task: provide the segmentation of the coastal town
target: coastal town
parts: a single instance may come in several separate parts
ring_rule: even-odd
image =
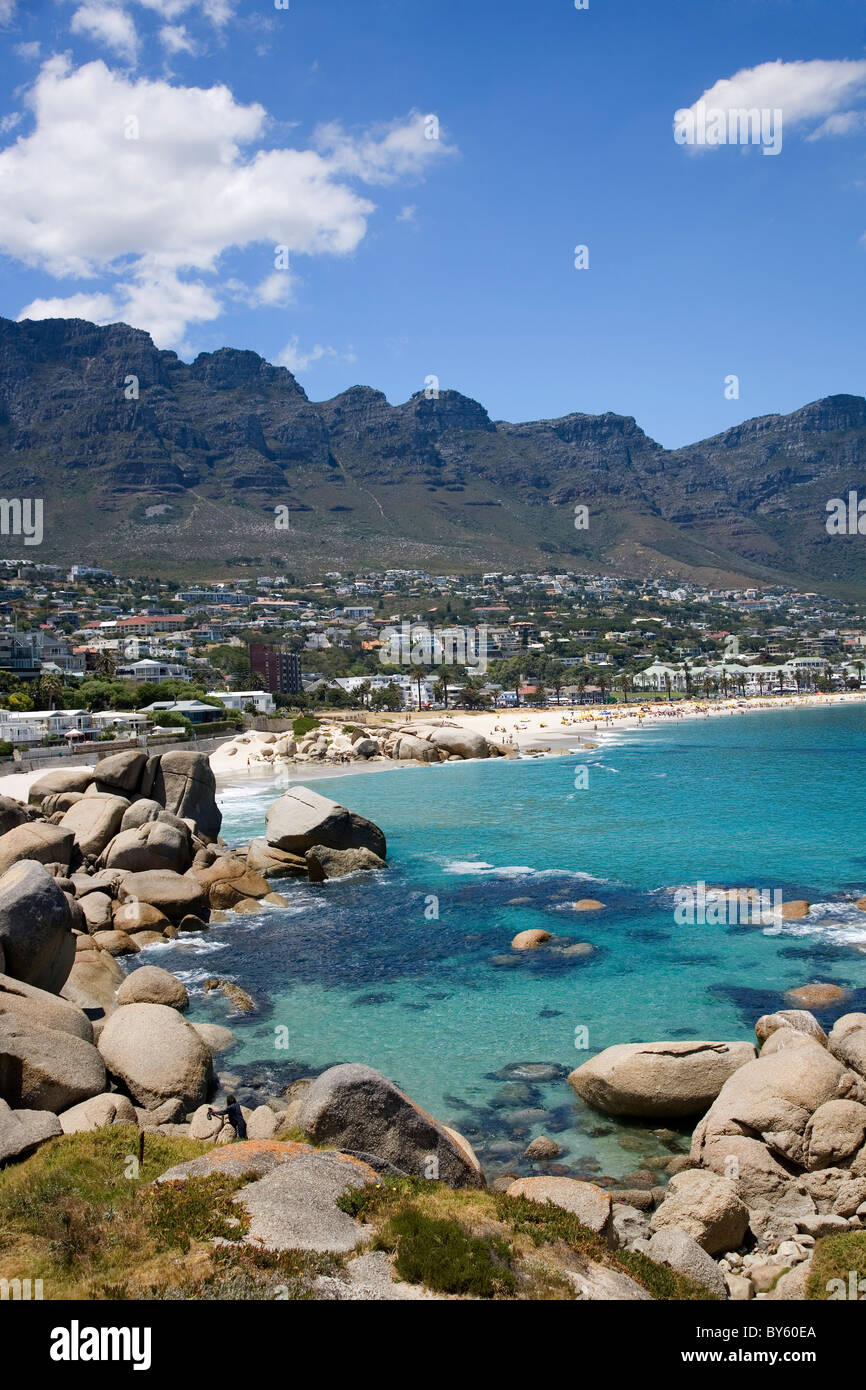
[[[166,579],[126,577],[99,569],[6,560],[0,568],[0,751],[6,757],[36,746],[87,743],[172,730],[213,736],[229,732],[244,714],[271,716],[281,710],[360,709],[407,711],[605,703],[656,698],[755,698],[860,689],[866,650],[866,610],[861,603],[779,588],[719,589],[678,582],[578,573],[432,575],[416,569],[325,574],[320,583],[304,583],[285,573],[181,585]]]

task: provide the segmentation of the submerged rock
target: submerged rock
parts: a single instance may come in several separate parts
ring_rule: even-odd
[[[341,850],[331,848],[321,845],[316,845],[306,851],[304,858],[308,869],[310,882],[321,882],[326,880],[339,878],[358,871],[370,871],[386,869],[387,863],[371,850],[364,847]]]

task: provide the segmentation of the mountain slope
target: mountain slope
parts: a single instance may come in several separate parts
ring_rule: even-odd
[[[436,572],[547,566],[609,568],[623,573],[694,576],[711,582],[780,581],[837,591],[866,592],[866,548],[861,537],[828,537],[825,527],[827,499],[857,487],[866,466],[866,401],[861,397],[833,396],[787,415],[760,418],[683,449],[667,452],[626,416],[581,414],[522,424],[491,421],[481,404],[450,390],[392,407],[381,392],[359,385],[326,402],[312,403],[291,374],[250,352],[222,349],[184,364],[174,353],[157,350],[147,334],[119,323],[102,328],[80,320],[0,321],[0,495],[44,498],[45,540],[41,548],[24,545],[20,537],[0,536],[0,554],[64,562],[74,560],[129,572],[184,575],[241,573],[251,565],[309,576],[330,569],[417,565]],[[574,506],[590,507],[589,530],[574,529]],[[288,507],[289,530],[275,528],[275,507]]]

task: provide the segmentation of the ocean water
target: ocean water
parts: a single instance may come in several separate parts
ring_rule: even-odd
[[[566,1083],[567,1072],[610,1043],[688,1038],[752,1038],[755,1018],[784,1004],[784,990],[817,980],[838,983],[851,993],[848,1001],[819,1015],[826,1027],[842,1012],[866,1008],[866,915],[852,905],[866,890],[866,709],[849,706],[687,722],[617,735],[596,750],[532,760],[458,763],[315,782],[315,788],[379,823],[388,836],[390,870],[315,886],[286,880],[275,884],[291,905],[238,916],[202,935],[143,952],[137,963],[157,962],[181,975],[191,992],[193,1019],[227,1022],[240,1041],[221,1065],[246,1084],[281,1085],[340,1061],[362,1061],[387,1073],[424,1107],[471,1138],[489,1174],[534,1171],[521,1156],[530,1137],[549,1133],[562,1146],[559,1171],[602,1179],[655,1171],[688,1143],[688,1131],[656,1133],[650,1125],[622,1124],[587,1109]],[[701,882],[807,898],[814,910],[801,922],[677,925],[672,889]],[[223,795],[224,835],[231,844],[261,833],[274,788],[252,785]],[[246,1017],[233,1012],[221,994],[204,994],[201,982],[213,973],[237,981],[253,995],[258,1011]],[[508,950],[513,935],[540,926],[558,938],[553,948],[518,954]],[[571,904],[589,896],[604,903],[601,911],[577,912]],[[564,954],[560,948],[578,942],[592,946],[591,954]]]

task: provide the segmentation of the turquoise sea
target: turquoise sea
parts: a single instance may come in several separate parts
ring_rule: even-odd
[[[316,781],[315,788],[379,823],[388,837],[390,871],[316,886],[278,881],[291,906],[235,917],[200,937],[151,949],[139,957],[177,972],[192,991],[192,1018],[227,1022],[240,1040],[222,1064],[246,1085],[273,1087],[345,1060],[363,1061],[387,1073],[420,1104],[470,1137],[488,1171],[531,1171],[520,1155],[535,1134],[548,1133],[563,1147],[560,1172],[616,1178],[654,1170],[688,1139],[599,1117],[575,1097],[564,1077],[590,1055],[615,1042],[700,1038],[750,1038],[758,1015],[782,1006],[784,990],[820,979],[849,989],[849,1001],[819,1015],[826,1026],[841,1012],[866,1008],[866,915],[852,905],[866,890],[866,708],[849,706],[822,710],[773,711],[620,733],[592,752],[530,760],[455,764]],[[671,889],[698,883],[748,887],[810,900],[814,909],[804,922],[677,926]],[[261,833],[273,786],[252,785],[223,794],[224,836],[232,844]],[[592,955],[509,951],[515,932],[541,926],[567,943],[591,943]],[[259,1011],[246,1017],[231,1012],[222,995],[203,994],[201,982],[214,973],[237,981],[254,996]],[[604,902],[602,911],[578,912],[570,904],[587,896]]]

